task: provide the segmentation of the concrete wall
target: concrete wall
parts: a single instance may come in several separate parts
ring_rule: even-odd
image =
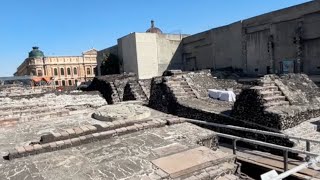
[[[235,68],[243,68],[241,59],[242,51],[241,37],[242,27],[240,21],[235,23],[227,26],[217,28],[194,35],[188,37],[183,39],[183,52],[184,70],[191,70],[213,68],[223,68],[231,66]]]
[[[183,70],[189,70],[204,69],[211,68],[216,69],[230,67],[242,69],[245,73],[253,75],[261,75],[274,72],[278,73],[282,71],[282,62],[286,60],[290,60],[294,62],[292,66],[293,71],[298,72],[301,70],[305,73],[310,74],[320,74],[320,51],[319,47],[320,43],[320,1],[312,1],[303,4],[272,12],[224,26],[196,34],[183,39],[182,55],[183,57]],[[301,67],[298,63],[301,62]]]
[[[138,57],[136,39],[136,34],[134,33],[132,33],[128,35],[119,39],[118,40],[118,55],[121,62],[122,60],[122,64],[123,72],[128,72],[126,73],[132,72],[138,75],[139,74],[138,69],[138,64],[137,59]]]
[[[165,70],[170,69],[180,69],[182,65],[182,56],[180,43],[183,37],[185,37],[188,35],[167,34],[145,33],[134,33],[126,36],[122,38],[118,39],[117,53],[123,67],[123,72],[131,72],[136,73],[139,79],[148,79],[157,76],[162,75]]]
[[[151,33],[135,33],[136,37],[136,49],[137,53],[138,71],[138,75],[139,79],[148,79],[158,75],[158,60],[157,39],[157,34]]]
[[[181,69],[181,68],[183,64],[182,57],[182,53],[181,51],[182,49],[180,45],[183,37],[185,37],[188,35],[170,34],[157,34],[157,38],[158,64],[158,74],[156,75],[162,75],[165,70],[174,69]]]

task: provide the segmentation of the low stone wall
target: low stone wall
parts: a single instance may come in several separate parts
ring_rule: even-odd
[[[155,119],[145,122],[134,123],[134,124],[123,122],[123,124],[120,122],[113,122],[110,124],[106,124],[106,126],[85,126],[78,128],[68,130],[61,133],[54,134],[42,136],[42,141],[38,143],[34,143],[27,146],[17,147],[9,151],[8,155],[3,158],[10,160],[15,158],[19,158],[31,155],[54,151],[81,145],[82,144],[86,144],[94,141],[98,141],[113,137],[130,133],[146,129],[162,127],[168,125],[172,125],[185,122],[183,118],[169,118],[164,120],[160,119]],[[76,130],[78,130],[79,134],[76,134]]]

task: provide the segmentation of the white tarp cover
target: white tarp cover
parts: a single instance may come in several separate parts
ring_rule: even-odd
[[[233,91],[215,90],[217,89],[210,89],[208,90],[209,96],[210,98],[217,99],[222,101],[226,101],[233,102],[236,100],[236,96]]]

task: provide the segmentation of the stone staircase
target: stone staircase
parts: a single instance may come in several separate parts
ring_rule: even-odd
[[[286,98],[275,84],[274,82],[270,81],[261,81],[260,84],[260,88],[259,90],[261,95],[262,95],[264,106],[265,108],[277,106],[283,106],[291,104],[286,99]]]
[[[173,96],[173,97],[177,99],[182,98],[197,98],[197,97],[190,86],[188,84],[184,78],[180,75],[179,76],[175,76],[171,77],[165,79],[165,84],[167,87],[169,91]]]
[[[110,86],[112,91],[111,99],[112,97],[112,104],[119,103],[121,101],[117,90],[113,82],[110,82]]]
[[[130,90],[136,100],[147,101],[148,99],[144,91],[140,85],[137,81],[132,81],[128,83],[129,85]]]

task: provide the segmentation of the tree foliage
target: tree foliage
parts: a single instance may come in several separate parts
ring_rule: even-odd
[[[101,69],[101,75],[120,74],[120,69],[119,58],[115,55],[111,53],[107,53],[109,54],[103,54],[103,60],[100,67]]]

